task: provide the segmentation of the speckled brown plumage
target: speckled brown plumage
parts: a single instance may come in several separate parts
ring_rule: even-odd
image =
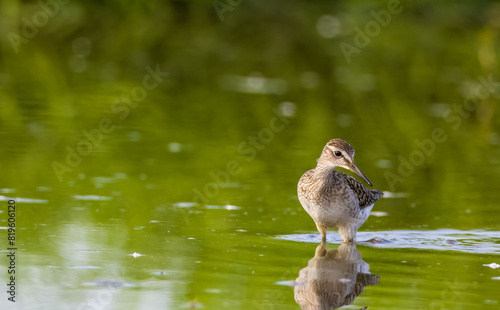
[[[367,219],[374,203],[384,195],[381,191],[366,188],[357,179],[334,169],[338,167],[343,167],[356,173],[370,185],[372,184],[357,167],[354,163],[354,149],[346,142],[340,139],[333,139],[326,144],[315,168],[304,173],[298,184],[298,197],[303,207],[313,219],[322,235],[322,239],[326,241],[326,231],[328,227],[338,227],[343,241],[352,242],[355,238],[356,233],[359,228]]]
[[[353,177],[343,173],[340,173],[343,175],[345,183],[347,183],[351,189],[355,192],[359,201],[359,208],[363,209],[364,208],[369,206],[373,204],[378,200],[383,197],[383,193],[379,190],[375,189],[370,189],[363,186],[362,183],[357,180]]]

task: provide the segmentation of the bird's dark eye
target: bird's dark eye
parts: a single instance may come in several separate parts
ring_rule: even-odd
[[[339,156],[338,157],[342,155],[343,154],[339,151],[336,151],[334,152],[335,156]]]

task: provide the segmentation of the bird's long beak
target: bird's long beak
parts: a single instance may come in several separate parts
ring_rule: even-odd
[[[365,182],[371,186],[373,186],[372,182],[368,179],[354,163],[353,161],[349,166],[350,170],[352,171],[362,178]]]

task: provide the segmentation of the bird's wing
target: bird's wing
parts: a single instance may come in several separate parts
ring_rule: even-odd
[[[380,190],[370,189],[363,186],[361,182],[360,182],[355,178],[345,174],[346,178],[345,179],[350,188],[355,192],[357,196],[359,201],[359,205],[360,209],[370,206],[383,196],[383,194]]]

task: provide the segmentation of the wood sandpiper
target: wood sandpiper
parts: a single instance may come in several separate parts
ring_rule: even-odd
[[[337,227],[343,242],[354,242],[357,231],[369,216],[375,202],[384,195],[381,191],[364,187],[361,182],[346,174],[334,169],[340,167],[353,171],[367,183],[371,186],[373,185],[354,163],[354,150],[351,145],[341,139],[332,139],[325,146],[315,168],[304,173],[298,182],[298,197],[303,207],[316,223],[317,228],[322,236],[322,242],[326,242],[327,227]]]

